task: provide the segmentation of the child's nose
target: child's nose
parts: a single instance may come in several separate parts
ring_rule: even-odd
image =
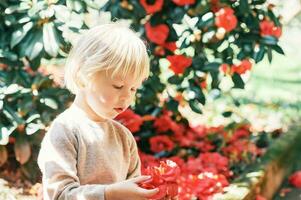
[[[124,91],[121,96],[120,99],[123,100],[128,100],[131,96],[131,91],[130,90],[128,91]]]

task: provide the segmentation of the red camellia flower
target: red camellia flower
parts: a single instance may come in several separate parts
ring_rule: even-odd
[[[298,171],[296,172],[289,177],[289,183],[295,187],[297,188],[301,188],[301,171]]]
[[[150,139],[151,150],[156,153],[163,151],[163,150],[170,151],[174,148],[174,144],[171,140],[167,135],[158,135],[160,136],[155,136]]]
[[[140,126],[143,124],[143,120],[142,117],[133,112],[131,109],[127,109],[127,110],[117,116],[115,119],[119,121],[125,126],[133,133],[138,131],[140,130]]]
[[[171,56],[167,56],[168,61],[170,62],[170,66],[169,68],[176,74],[182,74],[185,70],[187,67],[191,66],[192,62],[192,58],[189,58],[185,56],[181,55],[175,55]]]
[[[195,3],[195,0],[172,0],[173,2],[179,6],[181,6],[190,5]]]
[[[260,155],[264,152],[254,144],[247,139],[240,139],[230,143],[226,146],[222,148],[222,152],[233,160],[236,161],[243,160],[243,155],[247,154],[245,153],[251,153],[249,154],[253,156],[253,158],[256,158],[256,156]]]
[[[173,132],[176,135],[182,135],[183,130],[184,128],[182,125],[175,122],[171,119],[172,112],[164,110],[162,115],[160,117],[156,118],[154,122],[154,126],[159,133],[165,132],[169,130]]]
[[[142,151],[138,151],[141,162],[141,166],[142,172],[143,174],[144,172],[147,168],[147,167],[151,167],[156,166],[159,164],[159,160],[155,157],[152,155],[143,153]]]
[[[260,195],[256,195],[256,199],[254,200],[268,200],[266,198]]]
[[[178,194],[178,187],[177,182],[176,182],[180,174],[180,169],[175,162],[174,162],[170,160],[166,160],[164,161],[160,161],[160,166],[158,167],[148,167],[145,172],[145,175],[149,175],[152,177],[151,178],[147,180],[140,183],[139,184],[140,187],[147,189],[159,188],[159,192],[150,198],[151,199],[161,199],[165,197],[167,197],[172,198],[177,196]]]
[[[145,10],[147,14],[151,14],[157,12],[161,10],[164,2],[164,0],[155,0],[153,4],[149,4],[147,0],[140,0],[140,4],[142,5]]]
[[[151,25],[149,22],[145,24],[146,35],[148,39],[152,42],[160,45],[164,44],[168,36],[169,32],[169,28],[166,24],[162,24],[155,26],[151,26]]]
[[[237,24],[237,19],[235,15],[234,14],[234,10],[232,8],[228,7],[223,7],[225,8],[221,8],[217,13],[216,11],[215,23],[217,27],[223,28],[227,31],[225,32],[229,32],[235,28]]]
[[[214,152],[215,153],[203,153],[199,155],[199,158],[202,164],[204,170],[210,172],[217,173],[221,173],[225,175],[228,175],[228,164],[229,162],[227,157],[223,156],[218,153]]]
[[[275,26],[274,22],[268,20],[264,20],[260,22],[260,34],[262,37],[267,36],[275,36],[273,37],[279,38],[281,36],[282,32],[282,31],[281,27],[279,27]]]
[[[236,130],[235,131],[231,138],[231,142],[235,141],[242,138],[248,138],[250,135],[251,134],[250,131],[244,128],[240,128]]]
[[[202,200],[209,200],[213,199],[213,196],[215,193],[222,192],[224,187],[228,186],[230,184],[229,183],[226,178],[226,177],[220,174],[219,175],[206,172],[199,175],[198,176],[197,188],[196,190],[198,198]]]
[[[174,123],[171,118],[170,119],[169,113],[165,112],[167,113],[163,113],[160,117],[156,118],[154,122],[154,126],[159,133],[165,132],[171,129],[172,124]]]
[[[236,65],[232,65],[231,70],[232,73],[244,74],[244,73],[252,68],[252,63],[247,59],[243,59],[245,60],[242,60],[240,64]]]
[[[197,175],[198,173],[209,172],[216,174],[222,174],[227,177],[231,176],[231,173],[228,168],[228,162],[229,164],[228,158],[223,156],[218,153],[213,153],[207,152],[209,153],[201,153],[198,158],[190,157],[188,159],[187,164],[185,169],[183,169],[191,174]]]

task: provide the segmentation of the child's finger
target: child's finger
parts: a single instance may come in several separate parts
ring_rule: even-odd
[[[148,189],[138,188],[138,192],[141,196],[146,197],[150,197],[158,193],[159,191],[159,189],[157,188],[152,189]]]
[[[138,177],[137,177],[127,180],[134,183],[139,183],[143,181],[147,180],[151,178],[151,176],[140,176]]]

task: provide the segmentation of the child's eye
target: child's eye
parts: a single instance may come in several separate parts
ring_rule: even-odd
[[[122,86],[113,85],[114,88],[117,89],[122,89],[124,87]]]

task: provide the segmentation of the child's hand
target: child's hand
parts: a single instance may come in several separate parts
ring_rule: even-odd
[[[150,197],[154,195],[159,191],[158,188],[148,190],[143,188],[139,187],[137,183],[138,183],[146,180],[150,178],[147,176],[141,176],[134,178],[124,181],[112,184],[107,186],[105,190],[105,200],[122,200],[126,199],[135,200],[146,200]]]

